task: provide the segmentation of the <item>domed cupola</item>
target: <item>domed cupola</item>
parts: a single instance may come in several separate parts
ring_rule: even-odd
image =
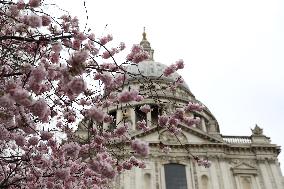
[[[181,76],[176,72],[167,77],[163,74],[167,66],[161,63],[154,61],[153,55],[154,51],[146,37],[146,33],[144,28],[142,41],[140,43],[144,50],[150,54],[150,58],[137,64],[133,63],[126,67],[127,77],[125,84],[122,90],[137,90],[142,95],[146,96],[148,97],[139,102],[132,102],[130,106],[124,108],[122,114],[121,110],[117,119],[121,121],[122,117],[131,123],[133,131],[136,129],[138,121],[146,120],[147,124],[151,127],[156,127],[157,125],[158,116],[164,114],[174,112],[176,108],[181,108],[188,104],[188,102],[197,102],[201,104],[191,92],[188,86],[185,82],[181,83],[173,90],[171,90],[174,83],[179,79],[183,80]],[[202,113],[197,112],[190,116],[196,116],[201,119],[201,123],[196,126],[197,130],[205,132],[205,133],[215,135],[219,133],[219,127],[217,121],[206,107]],[[140,111],[140,107],[146,104],[151,107],[152,111],[146,114]]]
[[[142,36],[142,40],[140,44],[143,48],[144,51],[148,52],[150,56],[148,60],[143,61],[137,64],[134,64],[127,66],[126,71],[130,74],[127,74],[127,80],[129,83],[134,82],[142,82],[144,83],[149,81],[150,83],[154,82],[159,81],[165,84],[169,85],[174,83],[179,79],[183,80],[181,76],[177,73],[176,72],[167,77],[165,77],[163,73],[167,66],[161,63],[154,61],[154,51],[151,47],[150,43],[147,39],[146,37],[145,26],[144,29]],[[179,87],[181,88],[192,95],[187,84],[185,82],[181,83]]]
[[[151,61],[155,60],[153,58],[154,51],[151,47],[150,42],[147,40],[146,35],[145,28],[144,26],[144,30],[142,35],[143,37],[141,42],[140,43],[141,46],[143,47],[144,51],[148,52],[150,56],[149,59],[149,60],[153,60]]]

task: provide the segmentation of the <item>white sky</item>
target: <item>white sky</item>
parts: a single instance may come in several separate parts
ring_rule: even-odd
[[[179,59],[184,59],[186,66],[180,73],[189,86],[194,95],[208,107],[218,120],[222,135],[251,135],[250,128],[254,127],[256,123],[264,129],[264,134],[271,137],[273,143],[284,146],[283,128],[284,118],[284,33],[284,1],[278,0],[194,0],[178,0],[174,1],[166,0],[118,0],[86,0],[89,19],[88,24],[98,37],[104,34],[112,33],[117,42],[124,41],[129,48],[134,43],[139,43],[142,38],[143,27],[146,26],[147,37],[155,51],[154,60],[168,65]],[[57,4],[76,15],[83,21],[86,16],[83,1],[55,0]],[[282,169],[284,172],[284,151],[279,157]],[[108,24],[107,30],[102,29]]]

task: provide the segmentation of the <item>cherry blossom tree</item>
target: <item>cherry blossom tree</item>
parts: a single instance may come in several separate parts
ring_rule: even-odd
[[[108,114],[107,107],[143,100],[144,96],[135,90],[113,93],[123,88],[128,75],[134,74],[126,71],[126,66],[132,64],[138,64],[150,56],[138,45],[134,45],[124,61],[120,63],[116,61],[115,56],[125,49],[125,44],[121,43],[114,46],[109,44],[113,39],[112,35],[106,35],[100,38],[90,31],[79,27],[79,19],[68,14],[52,4],[48,4],[40,0],[19,1],[9,0],[0,0],[0,7],[0,46],[1,50],[0,55],[0,188],[56,188],[105,188],[117,174],[135,167],[144,168],[143,158],[149,154],[149,148],[146,142],[133,138],[128,134],[129,124],[123,121],[112,131],[104,130],[103,124],[112,123],[114,118]],[[179,133],[178,123],[183,122],[189,126],[196,124],[200,119],[185,116],[185,112],[202,111],[202,106],[195,103],[190,103],[186,106],[169,115],[163,115],[159,117],[159,125],[170,130],[174,134]],[[179,60],[164,70],[164,75],[169,76],[178,70],[184,67],[183,61]],[[121,158],[115,149],[128,148],[134,151],[133,157],[126,159]],[[83,126],[87,134],[86,138],[78,138],[75,131],[79,122]],[[60,15],[53,16],[47,13],[46,8],[50,7],[57,9]],[[138,123],[140,129],[144,131],[148,130],[145,120]],[[208,161],[194,157],[200,165],[209,166]],[[145,104],[139,109],[146,113],[152,110]],[[161,145],[164,150],[169,151],[168,147]],[[183,82],[179,80],[176,84]]]

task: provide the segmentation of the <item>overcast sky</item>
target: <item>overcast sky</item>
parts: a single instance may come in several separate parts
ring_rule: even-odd
[[[257,124],[264,129],[264,134],[271,137],[273,143],[284,147],[284,83],[284,1],[278,0],[240,0],[236,1],[230,0],[180,0],[170,1],[164,0],[86,0],[87,9],[89,18],[88,27],[92,29],[97,36],[112,33],[117,42],[124,41],[128,47],[135,43],[139,43],[142,38],[143,27],[146,26],[147,37],[155,51],[154,60],[168,65],[179,59],[184,59],[186,66],[180,73],[189,86],[194,95],[210,109],[219,122],[221,133],[225,135],[251,135],[251,129]],[[79,17],[84,23],[86,16],[83,1],[57,0],[57,4]],[[283,171],[284,169],[284,151],[279,157]],[[107,29],[103,27],[108,23]]]

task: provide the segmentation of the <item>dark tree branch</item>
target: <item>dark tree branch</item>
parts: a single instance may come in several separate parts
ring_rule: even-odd
[[[51,37],[52,38],[46,37],[40,37],[39,39],[31,38],[22,37],[16,36],[2,36],[0,37],[0,41],[5,40],[15,40],[29,42],[36,42],[51,41],[55,41],[61,39],[70,39],[74,36],[70,35],[65,35],[67,36],[61,35],[63,36]]]

